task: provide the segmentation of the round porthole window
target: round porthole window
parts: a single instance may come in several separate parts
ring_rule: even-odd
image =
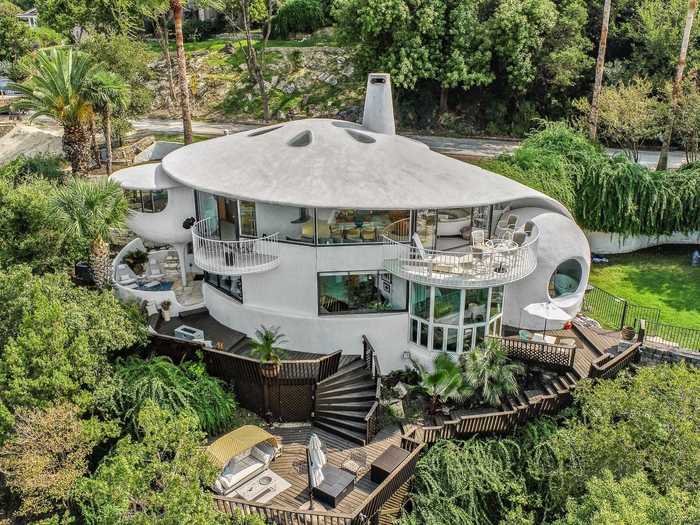
[[[549,295],[551,299],[562,298],[577,292],[580,285],[583,273],[583,269],[581,263],[575,259],[568,259],[560,264],[553,273],[550,279],[548,287]]]

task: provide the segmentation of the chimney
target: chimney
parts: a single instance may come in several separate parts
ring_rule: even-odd
[[[395,126],[392,97],[390,75],[383,73],[371,73],[368,77],[362,123],[364,127],[369,131],[391,135],[395,135]]]

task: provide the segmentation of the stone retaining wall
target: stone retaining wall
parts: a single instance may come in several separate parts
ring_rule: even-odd
[[[641,349],[640,355],[642,364],[647,364],[651,365],[668,363],[669,364],[684,361],[691,366],[700,367],[700,352],[694,352],[671,348],[665,349],[644,345]]]

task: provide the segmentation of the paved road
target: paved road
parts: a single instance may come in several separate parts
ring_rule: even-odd
[[[470,157],[493,157],[505,152],[511,151],[519,145],[519,141],[500,139],[455,138],[434,136],[412,135],[407,135],[426,144],[433,150],[452,155]],[[135,130],[166,133],[182,133],[182,126],[180,120],[152,119],[141,119],[131,121]],[[193,121],[193,133],[207,135],[223,135],[226,130],[233,133],[258,127],[253,125],[229,123],[211,123]],[[648,167],[655,168],[658,158],[658,151],[641,151],[639,163]],[[672,151],[669,158],[670,167],[678,167],[686,161],[683,151]],[[620,149],[608,148],[610,154],[622,153]]]

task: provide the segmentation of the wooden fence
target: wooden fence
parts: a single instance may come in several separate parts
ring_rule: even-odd
[[[540,365],[557,370],[567,371],[573,369],[575,360],[576,346],[561,346],[536,342],[490,336],[490,338],[499,341],[503,349],[507,352],[510,357],[527,363],[531,363]]]
[[[262,374],[261,363],[255,359],[205,347],[198,343],[191,342],[158,334],[151,337],[151,348],[156,354],[168,356],[176,362],[186,359],[194,359],[197,353],[201,352],[207,371],[212,375],[232,384],[238,400],[242,406],[262,416],[267,416],[279,421],[304,421],[310,419],[314,404],[313,400],[316,384],[337,372],[342,351],[338,351],[312,360],[281,360],[279,375],[273,379],[268,379]]]
[[[253,503],[242,499],[215,495],[214,499],[218,510],[233,515],[237,510],[245,515],[260,514],[267,522],[279,525],[363,525],[369,523],[376,523],[379,512],[385,503],[389,501],[394,493],[413,478],[418,459],[425,445],[407,436],[402,436],[401,447],[410,453],[392,473],[368,495],[352,514],[345,514],[323,511],[294,510],[272,505]]]

